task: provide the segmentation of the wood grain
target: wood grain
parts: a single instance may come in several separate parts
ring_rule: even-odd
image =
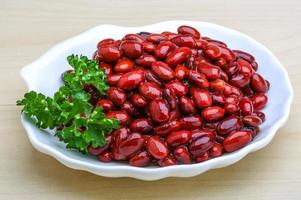
[[[44,1],[32,0],[22,1],[0,0],[0,95],[0,131],[1,135],[0,156],[0,199],[29,199],[33,200],[50,199],[132,199],[232,199],[301,199],[301,150],[300,146],[301,134],[301,68],[300,64],[301,40],[301,1],[297,0],[276,1],[270,0],[264,0],[242,1],[238,0],[184,1],[175,0],[171,1],[117,0],[98,0],[74,1],[62,0]],[[145,182],[127,178],[106,178],[93,175],[89,173],[70,169],[62,165],[52,158],[37,152],[29,142],[20,123],[19,116],[20,108],[15,107],[15,101],[22,96],[27,89],[19,76],[20,69],[26,64],[31,62],[42,54],[53,45],[67,38],[99,24],[106,23],[129,26],[138,26],[171,19],[185,19],[207,21],[223,25],[246,33],[261,42],[273,51],[283,64],[289,73],[295,92],[294,102],[289,120],[277,135],[269,146],[248,156],[241,161],[229,167],[210,171],[202,175],[191,178],[170,178],[153,182]]]

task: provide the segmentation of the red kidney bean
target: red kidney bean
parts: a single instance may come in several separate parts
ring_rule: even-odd
[[[169,40],[178,35],[178,34],[171,32],[167,31],[163,31],[165,32],[160,33],[168,37]]]
[[[142,167],[147,166],[150,162],[151,159],[148,153],[146,152],[148,151],[142,151],[135,154],[135,155],[130,158],[129,163],[132,166],[138,167]]]
[[[255,61],[254,60],[251,64],[251,65],[255,72],[256,70],[257,72],[258,67],[258,63]]]
[[[214,64],[220,67],[224,67],[227,63],[227,62],[224,58],[220,57],[219,58],[215,60]]]
[[[114,160],[119,160],[117,161],[122,160],[126,160],[126,156],[124,156],[124,155],[119,153],[118,149],[118,145],[114,146],[112,148],[112,156]]]
[[[168,41],[162,41],[161,43],[156,46],[154,52],[154,56],[160,60],[161,60],[165,59],[170,52],[175,48],[175,46],[172,42]]]
[[[172,38],[171,41],[172,42],[175,44],[180,47],[184,47],[195,48],[197,46],[196,43],[196,42],[192,36],[186,35],[179,35],[177,36]]]
[[[166,64],[164,62],[158,61],[156,61],[152,63],[151,68],[152,70],[158,78],[164,81],[168,81],[174,78],[175,74],[173,70]]]
[[[239,106],[237,104],[231,103],[226,103],[224,106],[225,111],[226,113],[231,115],[233,114],[237,114],[239,111]]]
[[[212,59],[216,59],[220,57],[221,55],[221,51],[220,47],[214,44],[209,44],[205,47],[205,51],[204,51],[207,56]]]
[[[140,133],[139,133],[133,132],[135,133],[132,133],[124,140],[118,145],[118,149],[119,153],[127,157],[128,156],[138,151],[143,147],[144,143],[144,139]]]
[[[139,70],[134,70],[126,73],[122,75],[119,81],[118,82],[118,87],[124,90],[131,90],[137,87],[140,83],[144,81],[144,72],[145,71],[137,69]]]
[[[135,132],[146,133],[150,132],[153,128],[152,121],[146,118],[139,118],[131,122],[130,127],[131,130]]]
[[[205,121],[217,121],[223,118],[225,114],[225,110],[222,108],[218,106],[212,106],[205,108],[202,112],[202,117],[203,117]]]
[[[228,82],[229,78],[227,74],[223,71],[221,71],[221,75],[220,79],[224,80],[222,81]]]
[[[173,147],[183,144],[187,143],[191,138],[191,133],[189,131],[185,130],[181,130],[179,131],[173,132],[169,135],[166,138],[166,140],[167,144]]]
[[[200,163],[208,160],[209,159],[209,155],[206,151],[205,153],[199,155],[195,157],[195,161],[196,163]]]
[[[217,133],[223,135],[230,133],[231,131],[235,131],[240,129],[242,126],[243,125],[241,119],[237,116],[230,116],[226,118],[219,122],[216,128]]]
[[[227,75],[231,77],[237,74],[239,70],[239,66],[237,62],[235,61],[236,62],[231,62],[225,66],[224,71]]]
[[[236,75],[231,77],[230,82],[230,84],[236,87],[241,88],[245,87],[246,86],[250,83],[250,78],[248,74],[236,74]]]
[[[216,157],[220,156],[223,152],[223,146],[218,143],[215,143],[213,147],[209,150],[209,153],[210,157]]]
[[[262,122],[261,118],[257,116],[253,115],[246,115],[248,116],[244,116],[242,120],[245,125],[249,126],[253,126],[255,127],[259,126]]]
[[[122,74],[110,74],[112,75],[108,75],[107,78],[107,84],[110,86],[117,86],[119,79],[121,78]]]
[[[203,37],[203,39],[206,39],[209,44],[214,44],[220,47],[227,47],[227,45],[223,42],[218,40],[210,39],[212,38],[207,38]]]
[[[226,97],[226,103],[230,103],[237,104],[239,101],[238,96],[234,95],[230,95]]]
[[[173,157],[169,156],[167,156],[167,157],[158,161],[158,165],[162,167],[170,166],[175,165],[176,165],[176,161]]]
[[[252,76],[251,81],[251,83],[250,83],[254,91],[256,91],[258,93],[263,93],[267,92],[268,88],[268,87],[265,81],[262,76],[257,73],[256,73]]]
[[[232,152],[242,148],[247,145],[247,144],[251,142],[252,138],[251,133],[248,131],[235,131],[233,132],[232,132],[224,139],[223,143],[224,149],[228,152]]]
[[[166,60],[165,60],[168,65],[172,67],[174,67],[179,64],[183,63],[186,59],[191,53],[191,50],[187,47],[181,47],[179,48],[174,50],[167,56]]]
[[[239,50],[233,50],[233,53],[237,56],[235,57],[241,58],[249,62],[249,63],[253,63],[251,62],[255,61],[255,58],[251,55],[243,51]]]
[[[246,98],[242,98],[239,103],[239,106],[241,110],[241,114],[244,116],[249,115],[251,115],[253,111],[253,106],[251,101],[249,100],[251,99]]]
[[[202,124],[202,121],[200,117],[196,115],[192,115],[190,116],[185,116],[180,119],[180,126],[182,130],[193,130],[201,128]]]
[[[253,68],[252,68],[251,64],[243,59],[238,59],[237,62],[239,66],[239,73],[247,74],[250,78],[255,72]]]
[[[181,114],[178,108],[175,109],[170,112],[170,116],[169,121],[177,120],[181,118]]]
[[[143,37],[137,34],[129,34],[125,35],[123,39],[126,40],[133,40],[139,43],[142,43],[146,41]]]
[[[166,84],[166,86],[170,88],[174,91],[177,96],[183,96],[187,94],[188,93],[188,89],[186,85],[183,84],[183,83],[176,80],[174,81],[172,81]]]
[[[140,114],[136,107],[132,106],[134,105],[128,101],[126,101],[120,106],[120,110],[122,110],[126,112],[127,112],[128,115],[132,116],[136,116]]]
[[[179,104],[182,111],[186,114],[195,114],[196,112],[195,104],[194,103],[190,98],[183,96],[179,99]]]
[[[246,96],[250,96],[254,94],[254,92],[250,86],[248,85],[246,86],[245,87],[241,89],[243,94]]]
[[[131,60],[126,58],[124,59],[123,59],[118,62],[117,63],[114,68],[114,71],[118,73],[124,73],[129,71],[133,68],[134,64],[135,63]]]
[[[162,159],[166,158],[169,153],[169,150],[166,144],[157,136],[150,136],[147,140],[145,146],[149,154],[153,156],[154,158],[158,159]]]
[[[173,120],[175,121],[172,121],[159,125],[154,128],[154,133],[157,135],[164,137],[175,131],[178,131],[180,128],[180,122],[177,120]]]
[[[212,139],[210,140],[214,141],[216,137],[214,132],[211,130],[205,129],[201,129],[199,130],[195,130],[191,131],[191,139],[192,141],[196,139],[197,138],[202,137],[203,135],[207,135]]]
[[[212,98],[207,90],[191,87],[190,89],[190,93],[193,100],[196,106],[197,106],[202,109],[203,109],[212,105]]]
[[[150,116],[152,120],[159,123],[168,121],[169,120],[170,112],[169,114],[170,110],[169,107],[166,102],[162,99],[158,98],[159,99],[155,99],[150,102],[149,107]]]
[[[213,105],[223,106],[226,102],[226,99],[224,95],[220,94],[211,94],[212,99],[213,103]]]
[[[161,41],[165,41],[169,39],[164,35],[162,34],[151,34],[146,37],[147,41],[154,43],[160,43]]]
[[[113,105],[112,101],[111,101],[107,99],[100,99],[96,104],[95,108],[96,107],[102,107],[104,112],[108,112],[108,111],[112,110],[113,106]]]
[[[110,46],[106,46],[101,48],[98,50],[98,56],[100,56],[105,62],[112,63],[116,62],[121,56],[121,52],[115,47]]]
[[[129,134],[129,129],[127,128],[124,127],[117,129],[114,131],[113,131],[111,135],[113,136],[113,140],[115,145],[118,145],[119,143],[127,138]]]
[[[179,27],[178,26],[177,32],[178,30],[178,33],[185,35],[191,35],[196,38],[200,38],[201,35],[200,34],[195,28],[189,26],[183,25]]]
[[[190,164],[192,163],[192,159],[190,154],[186,146],[180,146],[176,147],[173,154],[177,161],[184,164]]]
[[[207,88],[209,87],[209,83],[205,76],[204,75],[197,72],[193,70],[187,70],[186,74],[186,78],[192,83],[200,88]]]
[[[254,109],[255,110],[259,110],[265,107],[266,103],[267,103],[268,99],[266,95],[262,93],[258,94],[257,94],[250,97],[251,102],[252,102]]]
[[[159,86],[162,86],[162,84],[158,77],[151,71],[149,70],[145,70],[145,80],[149,82],[152,82]]]
[[[129,117],[127,113],[125,112],[127,111],[111,111],[105,114],[106,118],[117,118],[115,119],[119,120],[119,124],[122,125],[126,124],[129,121]]]
[[[214,143],[214,141],[208,135],[204,135],[202,136],[197,138],[190,143],[189,147],[189,151],[195,156],[197,156],[206,152],[213,147]]]
[[[143,49],[142,44],[141,44],[137,42],[132,40],[130,40],[122,42],[120,48],[124,55],[130,58],[137,58],[141,56],[142,52]]]
[[[221,57],[228,61],[232,61],[236,59],[236,57],[234,53],[229,48],[220,46],[221,50]]]
[[[137,94],[133,94],[131,97],[131,102],[134,106],[139,107],[145,107],[148,103],[147,99],[142,96],[143,95]]]
[[[103,162],[108,162],[112,161],[113,157],[112,153],[110,151],[106,150],[105,151],[98,155],[98,159]]]
[[[149,42],[146,42],[142,43],[143,50],[148,53],[153,53],[155,49],[155,45]]]
[[[151,100],[161,97],[162,93],[162,89],[153,83],[151,82],[144,82],[140,84],[139,89],[140,94],[146,98]]]
[[[211,130],[215,130],[217,126],[218,122],[204,122],[203,127],[203,128]]]
[[[106,75],[110,75],[114,73],[113,72],[112,66],[106,63],[102,63],[98,66],[100,70],[101,69],[104,69],[104,71]]]
[[[225,87],[226,84],[224,80],[218,79],[215,80],[210,82],[209,87],[212,91],[216,92],[221,93],[224,91]]]
[[[253,114],[261,119],[263,123],[265,121],[265,117],[266,118],[264,113],[259,111],[255,111],[254,113],[253,111]]]
[[[110,87],[108,91],[106,93],[108,97],[115,105],[119,105],[123,104],[126,100],[127,96],[126,95],[121,89],[114,87]]]
[[[220,71],[221,71],[219,67],[211,64],[207,62],[203,62],[198,64],[198,68],[197,68],[199,72],[205,74],[208,80],[215,80],[219,78],[220,78]]]
[[[98,42],[97,47],[100,48],[110,44],[112,44],[116,41],[115,40],[111,38],[107,38],[107,39],[102,40]]]
[[[198,49],[204,49],[208,44],[209,43],[205,40],[201,39],[196,39],[196,44]]]
[[[110,135],[106,137],[106,143],[105,145],[101,147],[95,148],[91,146],[88,147],[88,152],[93,155],[98,155],[100,154],[109,148],[112,143],[113,140],[112,137],[113,139],[112,135]]]
[[[223,143],[224,139],[224,137],[220,135],[217,135],[216,137],[216,141],[219,143]]]
[[[175,92],[171,89],[167,87],[166,86],[163,90],[163,98],[167,101],[169,105],[172,110],[176,109],[177,104],[177,100]]]
[[[253,138],[257,135],[259,131],[259,127],[244,127],[240,130],[242,131],[246,131],[250,132],[252,138]]]
[[[184,65],[180,65],[176,67],[175,70],[175,77],[180,80],[184,79],[185,75],[186,75],[187,69]]]
[[[146,68],[150,68],[152,63],[156,61],[156,58],[154,56],[145,54],[141,56],[137,59],[136,60],[136,64],[137,64]]]

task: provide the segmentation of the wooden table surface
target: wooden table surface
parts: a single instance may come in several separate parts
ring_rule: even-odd
[[[133,200],[138,199],[246,199],[301,199],[301,130],[301,61],[301,0],[287,0],[283,1],[265,0],[242,1],[238,0],[183,1],[141,0],[103,0],[69,1],[65,0],[47,1],[30,0],[24,1],[0,0],[0,123],[1,144],[0,149],[0,200],[27,199],[34,200],[51,199],[129,199]],[[295,95],[290,117],[285,126],[279,130],[273,141],[265,148],[248,156],[239,162],[229,167],[213,170],[199,176],[188,178],[170,178],[153,182],[147,182],[126,178],[105,178],[81,171],[73,170],[64,166],[51,157],[41,154],[32,147],[19,120],[20,108],[15,106],[15,102],[27,90],[19,75],[20,69],[40,56],[49,48],[55,44],[99,24],[106,23],[129,26],[138,26],[171,19],[186,19],[212,22],[232,28],[248,34],[272,50],[286,68],[293,84]]]

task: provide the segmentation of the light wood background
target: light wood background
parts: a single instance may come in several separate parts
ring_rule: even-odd
[[[135,0],[128,1],[122,0],[73,0],[69,1],[65,0],[40,1],[36,0],[0,0],[0,142],[0,200],[28,199],[32,200],[53,199],[132,199],[221,199],[225,200],[246,199],[283,199],[288,200],[301,199],[301,99],[301,0],[293,0],[278,1],[272,0],[254,0],[250,1],[232,0],[214,0],[206,1],[174,0],[170,1],[156,0],[151,1]],[[129,26],[138,26],[171,19],[186,19],[206,21],[223,25],[246,33],[261,42],[273,51],[288,71],[294,88],[295,94],[292,110],[289,120],[283,128],[279,130],[277,135],[268,147],[251,154],[238,163],[226,168],[213,170],[199,176],[188,178],[170,178],[153,182],[147,182],[126,178],[104,178],[86,172],[69,169],[50,157],[37,152],[30,144],[20,123],[19,117],[20,109],[15,106],[15,101],[22,96],[26,89],[25,85],[18,74],[22,66],[31,62],[42,54],[53,45],[69,37],[73,36],[99,24],[106,23]]]

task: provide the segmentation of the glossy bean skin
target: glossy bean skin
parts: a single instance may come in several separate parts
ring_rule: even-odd
[[[99,69],[103,69],[106,75],[110,75],[113,74],[113,70],[112,66],[106,63],[101,63],[98,67]]]
[[[238,59],[237,61],[239,68],[239,73],[247,74],[249,77],[253,76],[253,75],[255,72],[250,63],[243,59]]]
[[[201,62],[200,64],[199,62],[198,68],[197,68],[199,72],[205,74],[207,79],[210,80],[215,80],[221,77],[220,76],[221,71],[219,67],[211,64],[207,62]]]
[[[208,160],[209,159],[209,155],[208,152],[206,152],[204,153],[199,155],[195,157],[195,161],[196,163],[200,163]]]
[[[154,43],[160,43],[162,41],[167,41],[168,39],[165,35],[161,34],[152,34],[148,35],[146,39],[147,39],[147,41]]]
[[[159,136],[164,137],[175,131],[178,131],[180,128],[180,122],[177,120],[173,120],[175,121],[172,121],[159,125],[154,128],[154,133]]]
[[[212,105],[212,98],[207,90],[196,88],[191,87],[190,92],[190,93],[195,104],[197,106],[202,109],[203,109]]]
[[[153,83],[151,82],[145,82],[141,84],[140,83],[139,90],[140,94],[147,99],[152,100],[153,100],[162,96],[162,89]]]
[[[239,103],[239,106],[241,110],[241,114],[244,116],[249,115],[251,115],[253,111],[253,105],[251,101],[249,100],[251,99],[246,98],[242,98]]]
[[[175,93],[174,90],[173,90],[170,88],[169,87],[165,87],[163,90],[163,98],[167,101],[169,105],[172,110],[176,109],[177,105],[177,98]]]
[[[152,100],[149,105],[149,108],[150,116],[152,120],[159,123],[166,122],[169,120],[170,112],[169,106],[167,104],[165,100],[158,98],[153,100]]]
[[[226,113],[232,115],[232,114],[236,114],[238,113],[240,108],[239,107],[237,104],[233,103],[226,103],[224,106],[224,108]]]
[[[193,70],[187,70],[186,73],[186,78],[193,84],[199,87],[200,88],[207,88],[209,87],[209,83],[205,76]]]
[[[227,136],[223,142],[223,145],[224,149],[228,152],[232,152],[242,148],[251,142],[252,138],[252,136],[250,132],[248,131],[236,131],[232,132]]]
[[[155,57],[151,55],[144,54],[141,56],[135,61],[137,65],[142,66],[148,68],[150,68],[152,63],[156,61],[156,58]]]
[[[148,53],[153,53],[155,49],[155,45],[149,42],[146,42],[142,43],[143,52],[144,51]]]
[[[162,83],[156,75],[150,70],[145,70],[145,79],[146,81],[154,83],[158,86],[162,86]]]
[[[211,90],[218,93],[222,93],[224,90],[226,85],[225,81],[220,79],[215,79],[217,80],[211,81],[209,86],[210,90]]]
[[[182,130],[193,130],[201,128],[202,124],[203,124],[201,118],[199,116],[195,115],[190,115],[192,116],[185,116],[180,119],[180,126]]]
[[[212,130],[204,129],[198,129],[200,130],[195,130],[191,131],[191,140],[195,140],[196,138],[201,137],[204,135],[208,135],[211,139],[213,141],[214,141],[216,137],[214,132]]]
[[[162,159],[166,158],[169,153],[169,151],[167,145],[157,136],[150,136],[147,140],[145,146],[149,154],[153,156],[154,158],[158,159]]]
[[[191,54],[191,50],[187,47],[180,47],[180,48],[173,50],[167,57],[165,61],[170,67],[174,67],[179,64],[183,63],[187,57]]]
[[[166,140],[167,144],[173,147],[183,144],[187,143],[191,138],[191,133],[189,131],[185,130],[180,130],[182,131],[177,131],[173,132],[169,135],[166,138]]]
[[[254,95],[250,97],[250,99],[253,105],[254,110],[259,110],[265,107],[266,103],[267,103],[268,99],[266,95],[262,93],[260,93],[255,95]]]
[[[131,102],[134,106],[139,107],[145,107],[148,103],[147,99],[142,96],[143,95],[137,94],[133,94],[131,97]]]
[[[206,152],[213,147],[214,143],[214,142],[208,135],[204,135],[202,136],[197,138],[190,143],[189,147],[189,151],[195,156],[201,155],[202,154]]]
[[[128,72],[122,75],[118,82],[118,87],[124,90],[131,90],[137,87],[140,83],[144,81],[144,71],[142,70],[133,70],[135,71]]]
[[[195,48],[197,45],[195,40],[192,36],[188,35],[179,35],[177,36],[172,38],[171,41],[173,43],[180,47],[184,47]]]
[[[244,116],[242,120],[245,125],[250,126],[256,127],[260,125],[262,123],[262,119],[260,117],[253,115],[246,115],[248,116]]]
[[[180,65],[176,67],[175,70],[175,77],[180,80],[184,79],[185,75],[186,75],[187,69],[184,65]]]
[[[119,124],[122,125],[126,124],[129,120],[129,118],[128,114],[124,111],[111,111],[107,113],[104,115],[108,118],[117,118],[115,119],[119,120]]]
[[[155,47],[154,51],[154,55],[157,59],[161,60],[165,59],[170,52],[175,48],[175,46],[172,42],[168,41],[164,41],[162,42]]]
[[[174,81],[172,81],[165,85],[170,88],[174,91],[177,96],[183,96],[187,94],[188,93],[188,89],[187,86],[186,86],[182,83],[176,80]]]
[[[111,152],[107,150],[105,150],[105,151],[98,155],[98,159],[103,162],[108,162],[112,161],[113,157],[112,152]]]
[[[153,128],[153,125],[151,120],[146,118],[139,118],[135,120],[130,123],[130,129],[135,132],[146,133],[150,132]]]
[[[232,61],[236,59],[236,57],[234,53],[229,48],[225,47],[219,46],[221,49],[221,57],[228,61]]]
[[[113,106],[114,106],[112,101],[111,101],[107,99],[102,99],[98,101],[96,105],[96,107],[102,107],[104,112],[108,112],[108,111],[112,110]]]
[[[217,143],[215,143],[213,147],[209,150],[209,153],[210,157],[216,157],[220,156],[223,152],[223,146],[221,144]]]
[[[221,51],[220,47],[214,44],[208,44],[205,48],[205,53],[208,57],[212,59],[216,59],[220,57],[221,55]]]
[[[127,157],[128,156],[138,151],[143,147],[144,143],[144,139],[140,133],[139,133],[133,132],[135,133],[132,133],[124,140],[118,145],[118,149],[119,153]]]
[[[111,46],[106,46],[104,47],[103,47],[98,50],[98,54],[105,62],[112,63],[116,62],[121,56],[121,52],[115,47]]]
[[[255,59],[253,56],[243,51],[239,50],[233,50],[233,51],[236,56],[236,57],[241,58],[249,62],[250,63],[252,63]]]
[[[241,119],[237,116],[233,115],[226,118],[219,122],[218,126],[216,128],[217,133],[221,135],[224,135],[229,133],[233,131],[239,130],[242,126],[243,125]]]
[[[129,101],[125,101],[120,107],[120,111],[121,110],[125,111],[128,115],[133,116],[138,116],[140,114],[136,107],[130,102]]]
[[[142,151],[135,154],[135,155],[130,158],[129,163],[132,166],[138,167],[142,167],[146,166],[150,163],[151,159],[147,151]]]
[[[223,106],[226,102],[226,99],[224,95],[220,94],[211,94],[212,99],[213,103],[213,105],[219,106]]]
[[[200,36],[199,30],[198,32],[195,28],[189,26],[183,25],[179,27],[178,26],[177,32],[178,30],[178,33],[185,35],[191,35],[196,38],[200,38],[201,34]]]
[[[106,93],[108,97],[115,105],[119,105],[123,104],[126,100],[127,97],[124,91],[118,88],[114,87],[110,87],[108,91]]]
[[[137,34],[129,34],[125,35],[123,39],[126,40],[133,40],[139,43],[142,43],[146,41],[144,38]]]
[[[143,49],[143,48],[142,44],[139,43],[135,41],[131,40],[126,40],[128,41],[124,41],[121,45],[120,48],[124,55],[130,58],[139,58],[141,56]]]
[[[112,137],[113,139],[113,137],[114,136],[110,135],[106,138],[106,143],[105,145],[101,147],[95,148],[91,146],[88,147],[88,152],[92,155],[98,155],[100,154],[109,148],[113,141]]]
[[[181,96],[183,97],[180,97],[179,102],[180,107],[182,111],[186,114],[195,114],[196,112],[196,110],[194,102],[189,98],[185,96]]]
[[[114,68],[114,71],[118,73],[124,73],[129,71],[133,68],[134,64],[135,63],[131,60],[126,58],[124,59],[123,59],[117,62],[117,63]]]
[[[257,73],[256,73],[252,76],[251,81],[251,85],[254,90],[259,93],[263,93],[267,92],[268,88],[268,87],[265,81],[262,76]]]
[[[158,78],[164,81],[168,81],[174,78],[175,74],[173,70],[166,64],[165,63],[160,61],[156,61],[151,64],[151,69],[155,74]]]
[[[192,159],[190,154],[186,146],[180,146],[176,147],[173,154],[177,161],[184,164],[190,164],[192,163]]]
[[[250,78],[248,74],[238,74],[236,75],[231,77],[230,82],[230,84],[236,87],[241,88],[245,87],[246,86],[250,83]]]
[[[110,86],[117,86],[118,82],[122,75],[123,74],[111,74],[107,76],[107,84]]]
[[[202,112],[202,117],[203,117],[205,121],[217,121],[223,118],[225,114],[225,110],[222,108],[218,106],[213,106],[205,108]]]
[[[164,167],[175,165],[176,165],[176,161],[173,157],[169,156],[165,157],[167,158],[162,159],[157,162],[159,166]]]
[[[107,38],[107,39],[102,40],[98,42],[97,47],[100,48],[101,48],[107,45],[113,44],[115,41],[115,40],[111,38]]]

